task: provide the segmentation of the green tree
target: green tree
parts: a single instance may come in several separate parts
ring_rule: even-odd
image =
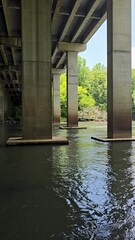
[[[60,102],[61,112],[61,116],[66,117],[66,114],[67,110],[66,112],[67,106],[66,91],[66,74],[65,73],[61,75],[60,78]]]
[[[106,110],[107,106],[107,70],[105,66],[100,63],[99,63],[95,65],[91,71],[90,75],[90,79],[88,89],[89,87],[89,93],[93,98],[95,101],[95,105],[100,107],[100,109],[105,110]]]
[[[135,114],[135,69],[132,69],[132,104],[133,118]]]
[[[90,70],[86,65],[86,60],[82,58],[79,56],[78,57],[78,85],[83,87],[87,87],[88,84],[90,80]]]
[[[78,109],[79,111],[83,111],[84,108],[89,108],[94,106],[95,104],[95,100],[91,97],[93,96],[90,96],[87,89],[81,86],[78,86]]]
[[[85,59],[80,57],[79,55],[78,58],[78,110],[81,111],[79,110],[83,111],[84,108],[89,108],[94,106],[95,105],[95,101],[91,95],[90,94],[88,90],[88,88],[90,81],[90,70],[86,65],[86,61]]]
[[[97,63],[91,71],[86,65],[86,60],[82,58],[79,55],[78,60],[78,111],[82,111],[86,108],[90,108],[94,106],[97,106],[101,108],[99,109],[106,110],[107,103],[107,78],[106,69],[104,65],[98,64]],[[66,74],[62,74],[60,78],[60,93],[61,99],[60,97],[61,109],[61,115],[65,117],[66,115],[67,110],[66,89]]]
[[[132,69],[132,91],[135,90],[135,69]]]

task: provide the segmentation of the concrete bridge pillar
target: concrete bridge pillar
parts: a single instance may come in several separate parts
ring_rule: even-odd
[[[0,122],[4,122],[4,87],[3,82],[4,81],[0,80]]]
[[[130,138],[132,134],[131,131],[132,127],[131,125],[132,121],[131,116],[132,107],[131,96],[131,0],[108,0],[107,3],[107,25],[108,57],[108,138]]]
[[[10,117],[11,117],[11,108],[12,102],[11,101],[11,97],[8,91],[7,90],[6,88],[4,91],[4,118],[6,119]]]
[[[58,124],[60,123],[60,76],[58,75],[53,75],[53,123]]]
[[[59,50],[66,51],[67,55],[67,126],[70,127],[77,127],[78,125],[78,75],[77,60],[77,56],[78,52],[84,51],[86,48],[86,44],[72,43],[63,42],[59,42],[58,47]]]
[[[51,0],[22,0],[22,64],[23,68],[22,91],[22,97],[23,119],[23,139],[52,139],[52,99],[51,76]]]
[[[69,51],[67,53],[67,126],[70,127],[77,127],[78,125],[78,74],[77,61],[77,57],[78,53],[77,52],[73,52]]]
[[[54,69],[53,67],[52,71],[53,79],[53,123],[56,124],[60,124],[60,75],[65,72],[65,69]]]

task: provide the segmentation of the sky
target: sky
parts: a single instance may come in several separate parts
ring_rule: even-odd
[[[87,49],[83,52],[79,54],[81,57],[86,59],[86,64],[91,70],[95,64],[100,63],[105,64],[103,65],[107,66],[107,22],[105,21],[102,25],[90,40],[87,44]],[[135,68],[135,0],[132,0],[132,68]]]

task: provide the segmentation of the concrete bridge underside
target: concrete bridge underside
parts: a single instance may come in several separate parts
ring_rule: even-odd
[[[55,123],[59,123],[60,119],[59,75],[66,69],[67,79],[67,100],[68,104],[67,125],[73,127],[78,127],[78,121],[77,64],[77,53],[86,49],[86,44],[97,30],[107,18],[107,56],[108,61],[107,65],[108,71],[108,129],[107,138],[132,138],[131,112],[132,108],[131,97],[131,0],[74,0],[21,0],[0,0],[0,121],[3,121],[5,117],[9,116],[12,106],[22,102],[23,139],[52,139],[52,117]],[[52,86],[53,84],[54,102],[54,114],[52,114]]]

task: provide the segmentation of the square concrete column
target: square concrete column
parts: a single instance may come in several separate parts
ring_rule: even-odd
[[[53,84],[53,123],[58,124],[60,123],[60,75],[64,73],[65,73],[65,69],[56,68],[52,68]]]
[[[4,122],[4,89],[3,82],[4,81],[0,80],[0,122]]]
[[[52,103],[51,80],[51,0],[22,0],[22,67],[23,65],[22,73],[22,97],[23,119],[23,139],[45,139],[52,138]]]
[[[6,88],[4,91],[4,117],[6,120],[9,116],[9,107],[10,109],[9,102],[10,104],[9,98],[9,94]]]
[[[86,49],[86,44],[75,43],[63,42],[59,42],[58,45],[58,49],[67,53],[67,126],[70,127],[77,127],[78,125],[78,77],[77,58],[78,52],[85,51]]]
[[[130,138],[132,134],[131,131],[132,127],[131,123],[132,123],[131,113],[132,109],[131,92],[131,0],[107,0],[107,28],[108,58],[108,117],[108,138]]]
[[[12,100],[10,95],[8,91],[7,90],[6,88],[4,91],[4,118],[6,119],[10,117],[11,117],[12,113],[11,115],[12,109]]]
[[[58,124],[60,123],[60,75],[58,74],[56,75],[55,73],[53,76],[53,123]]]
[[[78,126],[78,76],[77,59],[77,52],[72,52],[68,51],[67,54],[67,126],[70,127],[74,127]]]

